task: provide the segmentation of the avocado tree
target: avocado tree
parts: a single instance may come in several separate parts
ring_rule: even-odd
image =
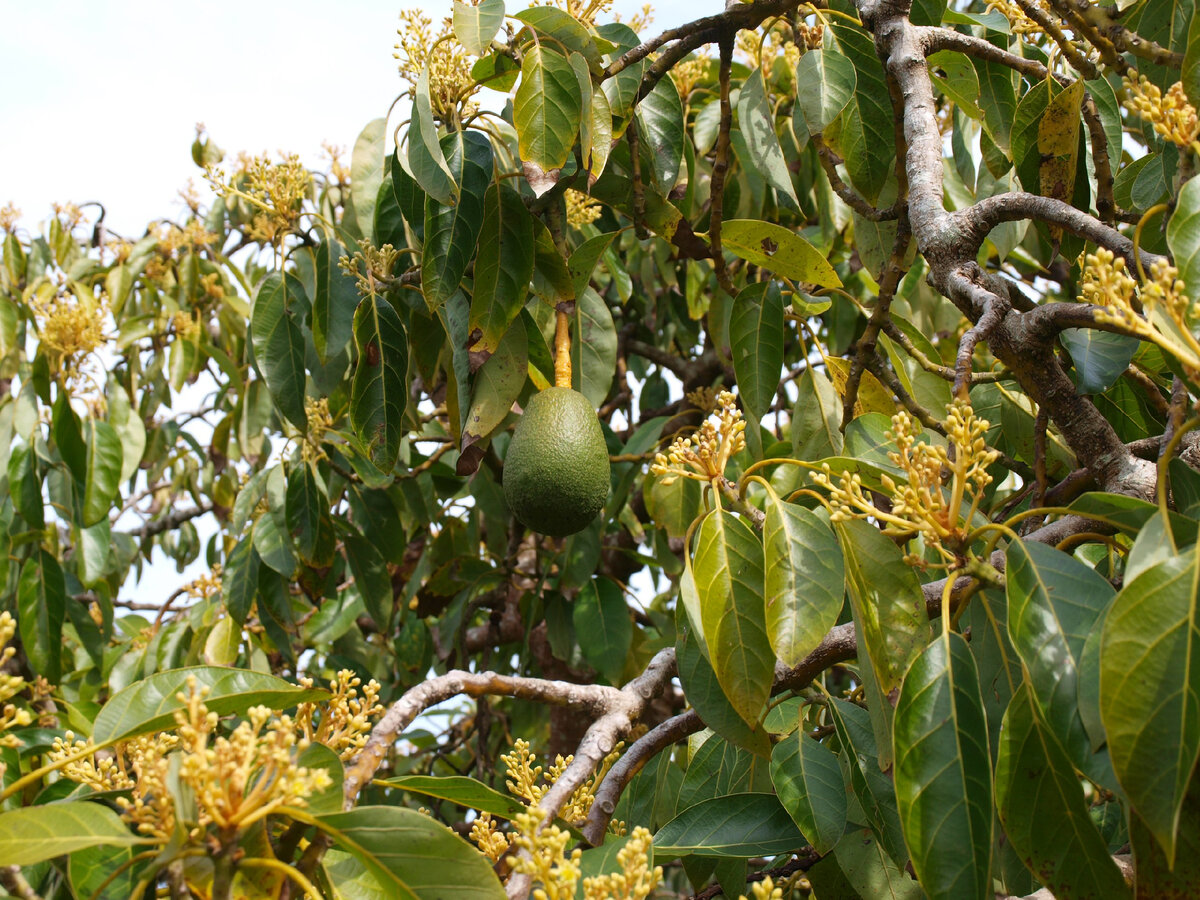
[[[444,24],[403,12],[397,56],[407,92],[320,173],[289,157],[232,156],[200,132],[191,151],[212,192],[188,196],[189,214],[130,236],[108,232],[100,206],[63,206],[41,224],[0,212],[0,832],[0,888],[19,898],[574,897],[1168,897],[1200,895],[1200,442],[1200,179],[1200,20],[1186,0],[839,0],[742,3],[655,36],[644,21],[610,21],[605,0],[517,8],[456,2]]]

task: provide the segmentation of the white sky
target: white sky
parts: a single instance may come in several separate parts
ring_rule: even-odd
[[[51,203],[101,201],[107,208],[106,225],[125,236],[139,236],[149,220],[181,213],[177,192],[191,178],[202,185],[201,171],[189,159],[195,124],[203,121],[215,142],[229,153],[296,152],[309,165],[318,165],[324,140],[349,150],[365,123],[384,114],[403,88],[392,56],[399,9],[422,5],[436,21],[451,13],[451,0],[420,4],[390,0],[239,0],[0,0],[0,205],[11,200],[24,214],[24,225],[30,228],[49,214]],[[720,11],[720,0],[709,0],[702,11],[682,0],[658,2],[656,19],[646,36],[695,16]],[[618,0],[616,8],[628,15],[641,6],[634,0]],[[509,0],[509,13],[526,6]]]

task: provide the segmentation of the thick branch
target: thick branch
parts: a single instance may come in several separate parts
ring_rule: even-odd
[[[206,504],[199,507],[173,511],[159,519],[147,523],[133,533],[141,542],[165,532],[173,530],[186,522],[212,511],[212,506]]]

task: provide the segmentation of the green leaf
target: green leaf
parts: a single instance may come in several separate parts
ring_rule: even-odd
[[[1088,328],[1078,329],[1064,329],[1060,334],[1060,339],[1071,356],[1077,375],[1077,390],[1079,394],[1093,394],[1102,393],[1114,384],[1127,367],[1137,351],[1140,343],[1137,338]]]
[[[583,394],[594,407],[601,407],[608,395],[616,368],[617,348],[617,331],[607,304],[599,294],[589,287],[576,301],[571,348],[573,388]]]
[[[768,757],[771,752],[770,738],[764,727],[751,728],[738,713],[723,692],[692,628],[679,627],[676,647],[679,678],[688,702],[702,719],[717,735],[761,757]]]
[[[835,848],[834,857],[855,897],[894,900],[924,900],[925,895],[918,883],[910,877],[904,869],[888,855],[884,846],[867,828],[848,832]]]
[[[767,632],[774,654],[788,666],[794,666],[817,647],[826,634],[837,622],[842,610],[845,587],[844,559],[838,542],[827,522],[809,509],[779,500],[771,490],[767,503],[763,537],[765,557],[764,594]]]
[[[259,558],[271,569],[289,579],[296,570],[296,562],[286,530],[286,524],[281,525],[277,517],[280,513],[286,515],[284,503],[277,508],[272,508],[258,517],[252,528],[251,539]]]
[[[534,266],[534,227],[533,220],[517,192],[503,184],[491,184],[485,194],[468,327],[473,341],[472,349],[493,352],[524,304]]]
[[[820,135],[834,122],[853,98],[857,81],[854,65],[847,57],[831,46],[827,49],[808,50],[801,57],[796,69],[797,104],[809,134]]]
[[[441,203],[431,196],[426,201],[424,233],[421,262],[421,288],[429,310],[434,311],[454,294],[478,246],[484,219],[484,198],[492,179],[494,162],[491,144],[479,131],[457,131],[445,136],[441,141],[447,164],[461,190],[455,205]]]
[[[755,791],[756,781],[765,782],[763,760],[732,744],[717,735],[709,735],[697,749],[692,753],[676,796],[675,811],[679,812],[700,802],[717,797]]]
[[[333,541],[332,524],[329,517],[329,501],[310,465],[303,464],[289,471],[287,479],[286,520],[288,533],[294,540],[300,558],[311,565],[326,565],[331,561],[333,553]]]
[[[117,495],[123,466],[123,450],[121,440],[115,429],[106,421],[89,419],[84,424],[84,437],[86,444],[86,476],[83,495],[82,522],[85,528],[107,520],[113,502]]]
[[[296,811],[295,817],[313,824],[332,837],[337,845],[357,857],[395,900],[444,900],[449,897],[471,900],[505,900],[504,890],[486,858],[472,846],[436,820],[415,810],[389,806],[361,806],[351,811],[314,816]]]
[[[126,482],[135,474],[139,467],[147,442],[146,427],[140,415],[132,408],[128,394],[113,375],[110,375],[106,388],[106,395],[108,403],[108,420],[117,433],[122,449],[122,463],[119,481]]]
[[[945,632],[926,647],[908,669],[897,703],[893,726],[895,763],[894,778],[899,815],[916,874],[931,899],[987,898],[992,896],[991,865],[993,809],[991,791],[991,765],[987,726],[976,666],[967,642],[958,634]]]
[[[1200,755],[1200,609],[1196,598],[1200,579],[1200,553],[1194,548],[1149,567],[1122,588],[1105,619],[1100,652],[1100,710],[1115,773],[1130,802],[1164,851],[1169,867],[1174,865],[1180,812],[1189,781]]]
[[[1180,190],[1175,210],[1168,222],[1166,233],[1167,242],[1186,288],[1186,295],[1194,298],[1200,295],[1200,185],[1193,177]]]
[[[625,602],[623,591],[617,583],[606,577],[597,577],[585,583],[574,602],[573,619],[576,634],[580,636],[580,647],[585,659],[613,685],[619,685],[630,649],[633,636],[633,627],[630,612]]]
[[[391,185],[395,202],[408,226],[418,242],[424,240],[424,213],[426,202],[426,194],[407,170],[397,151],[390,158],[390,173],[392,177]]]
[[[471,401],[463,427],[461,445],[463,449],[485,437],[505,420],[526,382],[528,369],[528,344],[525,329],[518,324],[507,331],[492,355],[487,359],[474,378]]]
[[[955,51],[940,51],[930,55],[927,59],[930,69],[930,77],[937,91],[944,93],[966,115],[973,119],[982,119],[983,113],[977,104],[981,93],[977,74],[970,57]]]
[[[536,45],[526,52],[522,65],[521,81],[514,96],[514,121],[518,135],[520,159],[526,163],[532,163],[545,173],[560,169],[567,161],[579,130],[583,107],[575,72],[567,58],[558,52]]]
[[[394,593],[386,562],[373,542],[347,528],[342,535],[346,556],[365,607],[381,633],[388,633],[395,604]]]
[[[572,252],[568,260],[568,267],[573,283],[575,296],[581,296],[589,285],[597,263],[609,248],[619,233],[611,232],[589,238]]]
[[[389,302],[376,294],[363,299],[355,313],[353,327],[357,356],[351,391],[350,410],[351,425],[373,464],[387,473],[394,467],[405,430],[403,418],[407,400],[408,344],[403,324]]]
[[[779,138],[775,133],[775,117],[767,92],[767,85],[763,81],[761,68],[756,68],[742,84],[742,90],[738,96],[738,123],[750,152],[750,157],[756,168],[792,209],[799,209],[799,201],[796,197],[796,189],[792,185],[792,177],[779,144]]]
[[[817,852],[824,855],[834,848],[844,832],[847,819],[847,806],[844,779],[836,754],[824,744],[815,740],[801,727],[774,746],[771,756],[771,778],[780,801],[804,836]]]
[[[840,429],[842,414],[842,404],[828,375],[821,371],[808,366],[797,382],[798,394],[791,425],[792,456],[797,459],[811,461],[842,454],[844,437]]]
[[[761,542],[748,525],[732,513],[719,510],[704,519],[699,529],[693,567],[701,604],[704,636],[711,664],[722,689],[740,716],[753,727],[758,720],[771,689],[775,660],[766,635],[763,599],[763,550]]]
[[[844,751],[840,757],[849,774],[850,785],[864,812],[872,829],[893,861],[898,865],[904,865],[907,857],[892,778],[880,768],[878,747],[874,740],[870,715],[860,707],[846,701],[833,698],[827,708],[835,728],[835,732]]]
[[[860,638],[884,695],[899,688],[909,664],[922,650],[929,638],[930,630],[923,591],[913,569],[904,563],[902,551],[875,527],[861,520],[849,520],[835,525],[845,558],[846,585]]]
[[[453,2],[453,27],[455,36],[470,55],[483,56],[502,25],[505,13],[505,5],[503,0],[483,0],[476,6],[457,0]]]
[[[66,589],[63,571],[55,557],[42,548],[24,562],[19,576],[16,601],[18,622],[22,647],[33,671],[53,684],[58,684],[61,676],[61,660],[63,645],[62,628],[65,617]]]
[[[1028,675],[1028,681],[1047,724],[1072,762],[1087,772],[1091,755],[1091,744],[1078,709],[1079,663],[1088,634],[1113,599],[1113,588],[1091,568],[1062,552],[1039,542],[1012,541],[1006,551],[1006,583],[1009,635]]]
[[[896,153],[893,120],[893,112],[883,67],[875,51],[874,43],[869,34],[859,29],[835,24],[829,30],[842,53],[853,63],[856,74],[856,84],[853,96],[834,126],[827,129],[827,136],[844,159],[851,184],[872,204],[877,203],[891,172]]]
[[[42,476],[37,455],[32,447],[25,445],[18,445],[12,448],[7,467],[7,475],[10,494],[14,509],[31,529],[40,530],[44,528],[45,518],[42,491]]]
[[[460,187],[455,175],[448,166],[439,141],[437,126],[433,116],[429,79],[428,59],[418,78],[415,90],[408,136],[408,169],[416,183],[436,202],[448,206],[457,202]]]
[[[1004,719],[995,776],[997,806],[1009,842],[1033,875],[1057,897],[1066,900],[1122,898],[1131,895],[1104,841],[1089,816],[1079,780],[1057,741],[1039,724],[1029,686],[1023,685],[1015,694]]]
[[[489,813],[507,820],[527,810],[523,804],[475,779],[467,776],[445,775],[441,776],[405,775],[382,780],[378,784],[444,800],[466,808]]]
[[[52,409],[51,432],[60,455],[76,482],[81,486],[85,484],[86,478],[87,451],[82,435],[78,417],[71,407],[66,391],[59,391]]]
[[[279,411],[303,432],[307,430],[307,418],[304,405],[306,372],[303,335],[289,308],[287,286],[280,272],[271,272],[260,284],[255,294],[250,319],[250,334],[256,364]]]
[[[97,744],[106,744],[174,727],[174,711],[185,706],[178,695],[187,693],[189,680],[194,679],[197,688],[209,688],[204,704],[217,715],[240,714],[253,706],[264,705],[276,710],[284,710],[303,702],[316,702],[328,699],[330,693],[324,689],[300,687],[275,676],[242,669],[198,666],[160,672],[134,683],[113,695],[101,709],[93,722],[92,737]]]
[[[840,287],[841,282],[825,255],[797,233],[774,223],[761,220],[735,219],[722,223],[722,247],[747,261],[791,280],[828,287]]]
[[[1180,75],[1184,90],[1190,104],[1193,108],[1200,109],[1200,17],[1193,13],[1188,32],[1186,47]]]
[[[222,598],[227,610],[235,621],[240,625],[244,622],[252,607],[257,593],[259,567],[261,560],[253,545],[253,539],[250,534],[237,543],[227,556],[222,574]]]
[[[784,305],[778,282],[771,280],[752,283],[740,291],[734,301],[729,327],[731,354],[739,391],[745,408],[759,420],[771,409],[775,400],[783,366],[784,348]]]
[[[312,301],[311,323],[314,345],[319,359],[323,364],[336,355],[345,347],[352,337],[354,311],[358,301],[358,294],[354,278],[346,274],[338,264],[340,258],[347,255],[338,240],[330,234],[316,247],[316,283]]]
[[[519,20],[541,35],[550,39],[549,44],[565,48],[570,53],[582,56],[593,73],[600,75],[601,59],[599,49],[593,36],[587,27],[574,16],[564,10],[552,6],[529,7],[514,14],[513,18]]]
[[[684,124],[684,108],[674,83],[669,77],[658,80],[653,89],[637,105],[638,135],[651,155],[654,182],[661,195],[666,196],[677,183],[686,139]]]
[[[807,843],[773,793],[743,793],[714,798],[689,807],[659,829],[654,839],[655,854],[665,859],[690,853],[703,857],[745,858],[790,853]]]
[[[29,866],[92,846],[127,846],[151,843],[150,839],[136,836],[112,809],[99,803],[80,801],[69,801],[0,812],[0,857],[6,865]]]
[[[371,225],[374,221],[376,202],[383,180],[386,162],[385,155],[385,143],[387,124],[386,118],[378,118],[369,122],[362,130],[356,139],[351,158],[351,174],[350,193],[355,219],[364,235],[370,236]]]

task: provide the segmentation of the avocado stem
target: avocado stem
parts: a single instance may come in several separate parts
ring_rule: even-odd
[[[571,388],[572,374],[570,348],[569,317],[562,309],[557,309],[556,314],[555,357],[555,387]]]

